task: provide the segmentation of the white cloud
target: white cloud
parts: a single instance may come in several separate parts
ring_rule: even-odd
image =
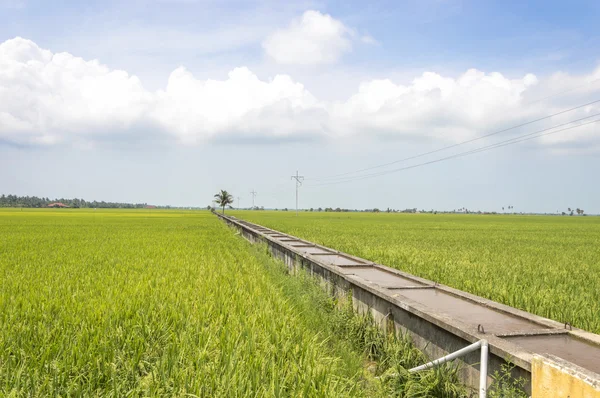
[[[273,33],[264,40],[263,47],[268,55],[278,63],[283,64],[308,65],[330,64],[334,63],[345,53],[351,51],[354,32],[340,21],[327,14],[322,14],[317,11],[309,10],[304,13],[301,18],[293,20],[287,28],[278,30]]]
[[[83,136],[87,134],[99,134],[130,129],[136,123],[143,120],[152,99],[137,77],[129,75],[123,71],[109,69],[96,61],[86,61],[66,53],[53,54],[49,51],[40,49],[35,43],[21,38],[17,38],[0,44],[0,137],[21,143],[40,143],[47,144],[59,142],[70,136]]]
[[[310,93],[288,76],[278,75],[268,82],[261,81],[246,68],[238,68],[229,73],[228,79],[223,81],[212,80],[200,81],[183,68],[178,68],[170,75],[166,89],[155,92],[146,91],[138,78],[118,70],[111,70],[97,61],[86,61],[66,53],[53,54],[28,40],[17,38],[0,44],[0,139],[20,144],[52,144],[67,140],[95,140],[103,135],[128,134],[145,130],[165,132],[185,142],[200,142],[221,135],[245,135],[257,137],[286,137],[293,134],[309,132],[315,134],[319,129],[320,106]]]
[[[482,126],[497,126],[506,116],[519,110],[521,94],[538,80],[530,74],[521,79],[510,80],[497,73],[488,74],[472,69],[457,78],[444,77],[428,71],[407,85],[398,85],[388,80],[375,80],[361,84],[357,93],[345,102],[334,105],[332,109],[332,119],[338,123],[338,133],[344,135],[357,135],[367,133],[398,137],[407,136],[434,137],[451,141],[469,138],[475,135]]]
[[[246,67],[235,68],[222,80],[200,80],[182,66],[172,72],[164,89],[156,91],[145,90],[140,80],[124,71],[110,69],[95,60],[87,61],[67,53],[52,53],[25,39],[17,38],[0,44],[0,141],[18,144],[50,145],[59,143],[91,145],[98,140],[144,140],[156,134],[188,145],[217,140],[276,140],[318,138],[349,141],[354,137],[377,139],[433,139],[453,143],[560,111],[600,97],[600,68],[588,75],[569,75],[561,72],[543,79],[529,74],[512,80],[499,73],[487,73],[472,69],[455,78],[427,71],[407,84],[399,84],[388,79],[365,80],[347,100],[338,102],[324,101],[317,99],[300,83],[285,75],[278,75],[268,80],[261,80]],[[537,144],[553,147],[600,146],[600,131],[596,124],[537,139]],[[595,104],[514,132],[524,133],[600,112],[600,106]]]
[[[246,68],[237,68],[230,72],[226,81],[211,80],[201,81],[194,78],[192,74],[183,68],[179,68],[170,75],[166,90],[157,92],[156,112],[155,117],[165,129],[186,142],[195,142],[220,135],[245,135],[253,137],[284,137],[310,129],[319,128],[310,120],[309,113],[314,114],[320,107],[316,99],[300,84],[293,81],[289,76],[279,75],[268,82],[261,81]]]

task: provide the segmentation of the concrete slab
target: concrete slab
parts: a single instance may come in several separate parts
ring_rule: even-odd
[[[333,252],[331,251],[317,247],[310,245],[293,245],[293,247],[297,250],[301,251],[304,253],[312,255],[325,254],[329,254]]]
[[[332,253],[331,251],[317,247],[313,247],[308,249],[308,254],[313,255],[325,254],[329,254]]]
[[[523,336],[505,337],[506,340],[517,344],[530,351],[551,354],[580,366],[584,368],[600,374],[600,346],[585,342],[572,336],[567,334],[561,335],[533,336]]]
[[[397,294],[421,304],[429,308],[434,312],[440,313],[458,320],[477,329],[477,325],[482,325],[486,333],[497,334],[517,331],[515,330],[523,331],[544,329],[544,326],[522,318],[509,315],[485,306],[442,292],[437,289],[413,289],[409,290],[400,290]]]
[[[344,273],[348,275],[354,275],[356,276],[385,288],[397,288],[402,287],[423,286],[423,284],[417,282],[407,278],[404,278],[393,273],[373,267],[351,267]]]
[[[318,254],[312,254],[317,260],[325,263],[334,265],[339,266],[351,266],[362,265],[366,265],[368,263],[355,260],[349,257],[348,257],[334,253],[322,253]]]

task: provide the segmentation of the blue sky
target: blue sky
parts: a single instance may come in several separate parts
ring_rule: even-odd
[[[290,177],[297,168],[307,179],[301,190],[301,207],[400,208],[500,210],[502,206],[515,205],[515,210],[553,212],[576,206],[600,214],[600,188],[592,182],[600,165],[600,122],[576,128],[485,152],[365,179],[366,171],[348,175],[349,179],[318,179],[398,160],[458,143],[600,99],[600,6],[599,2],[425,1],[385,2],[152,0],[95,2],[0,0],[0,191],[8,193],[178,205],[207,205],[216,189],[229,189],[247,207],[255,188],[257,204],[269,207],[294,207],[294,187]],[[430,161],[555,126],[600,113],[599,102],[537,123],[375,171],[384,171]]]

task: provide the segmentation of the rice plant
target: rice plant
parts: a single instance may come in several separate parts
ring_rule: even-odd
[[[334,213],[302,212],[299,217],[285,212],[240,212],[233,213],[239,217],[327,246],[515,307],[596,333],[600,333],[600,262],[600,217],[583,217],[488,215]]]
[[[311,278],[288,276],[284,265],[271,259],[264,251],[247,243],[208,212],[94,210],[0,210],[0,396],[185,396],[220,397],[349,396],[409,396],[409,391],[420,391],[422,396],[435,396],[438,391],[449,392],[446,396],[459,397],[463,392],[451,370],[383,382],[375,377],[392,368],[399,370],[426,360],[409,342],[394,336],[385,336],[368,320],[337,304]]]

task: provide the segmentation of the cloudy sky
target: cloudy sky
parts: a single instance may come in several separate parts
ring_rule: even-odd
[[[301,207],[398,208],[497,210],[512,204],[517,211],[561,211],[578,206],[590,213],[600,213],[600,121],[600,2],[426,0],[363,2],[354,1],[188,0],[72,1],[0,0],[0,193],[205,207],[219,188],[230,190],[246,207],[251,204],[250,190],[257,190],[256,205],[281,208],[294,206],[294,184],[289,177],[297,171],[306,178],[300,192]]]

